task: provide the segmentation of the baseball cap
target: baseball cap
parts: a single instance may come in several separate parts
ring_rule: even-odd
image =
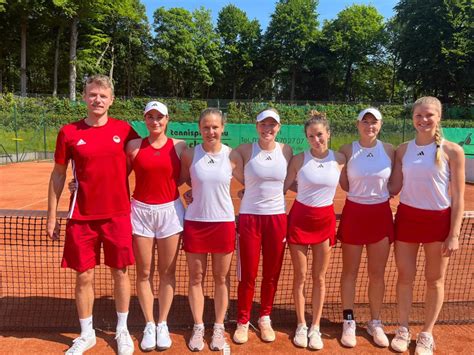
[[[369,108],[362,110],[359,114],[357,119],[360,121],[364,118],[365,115],[369,113],[373,115],[377,120],[382,120],[382,115],[378,109],[374,108]]]
[[[265,119],[270,117],[272,118],[279,123],[280,123],[280,116],[275,112],[271,110],[265,110],[263,111],[257,115],[256,121],[259,122]]]
[[[149,101],[145,107],[144,112],[143,114],[146,115],[149,111],[154,110],[156,110],[165,116],[168,115],[168,111],[167,106],[162,103],[158,101]]]

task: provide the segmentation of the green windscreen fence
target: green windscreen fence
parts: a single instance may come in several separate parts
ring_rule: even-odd
[[[247,143],[256,142],[258,138],[254,124],[237,124],[227,123],[222,138],[223,143],[233,148],[243,143]],[[304,134],[303,125],[283,125],[278,135],[277,141],[288,144],[292,147],[295,154],[303,151],[309,147]],[[188,146],[194,146],[202,142],[197,123],[191,123],[169,122],[167,134],[171,137],[185,140]],[[443,135],[449,140],[458,144],[463,147],[466,156],[470,157],[474,156],[474,128],[443,128]],[[133,121],[131,124],[141,137],[148,137],[148,131],[143,121]],[[358,139],[355,131],[353,137],[337,134],[336,135],[344,138],[344,143],[348,143],[354,139]],[[395,142],[382,135],[381,139],[396,145],[402,142]],[[412,137],[407,137],[407,139],[412,139]]]
[[[222,137],[222,142],[230,147],[234,148],[243,143],[250,143],[258,140],[255,124],[235,124],[229,123],[225,125],[225,130]],[[201,136],[198,127],[197,123],[191,123],[169,122],[167,130],[167,134],[171,137],[185,140],[188,146],[192,147],[202,142]],[[295,154],[309,148],[304,134],[302,125],[283,125],[278,135],[277,141],[288,144],[292,147]],[[141,137],[148,137],[148,131],[143,121],[133,121],[131,124]]]
[[[443,134],[448,140],[456,143],[463,147],[466,156],[470,157],[474,157],[474,136],[473,138],[474,128],[443,128]]]

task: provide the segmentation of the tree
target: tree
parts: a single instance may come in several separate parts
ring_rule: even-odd
[[[159,7],[154,14],[154,22],[153,26],[156,33],[153,49],[155,56],[157,65],[163,76],[157,76],[155,73],[155,78],[160,85],[166,84],[169,88],[173,96],[184,96],[191,93],[188,83],[188,79],[194,75],[195,62],[197,55],[196,47],[193,41],[193,34],[195,30],[195,26],[192,20],[192,16],[190,12],[182,8],[172,8],[167,10],[163,7]]]
[[[43,4],[44,0],[18,0],[10,3],[9,11],[11,15],[16,16],[20,19],[20,34],[21,38],[20,61],[20,82],[21,96],[26,96],[27,92],[27,42],[28,22],[39,16],[44,8]]]
[[[395,8],[396,15],[394,20],[399,29],[396,45],[396,49],[401,62],[398,73],[401,79],[413,87],[413,96],[421,94],[441,95],[444,101],[450,101],[451,92],[455,94],[455,100],[467,103],[473,88],[474,29],[473,24],[474,9],[471,1],[461,0],[428,0],[424,1],[414,0],[401,0]]]
[[[237,94],[240,94],[240,88],[245,81],[251,75],[255,60],[259,51],[261,41],[260,26],[257,20],[250,21],[247,17],[246,13],[233,5],[227,5],[221,9],[218,15],[217,32],[220,37],[221,43],[221,50],[223,58],[223,70],[224,76],[221,87],[226,94],[226,88],[230,85],[233,100],[237,98]]]
[[[195,89],[193,91],[199,92],[201,97],[209,97],[209,89],[215,82],[218,77],[222,76],[221,57],[219,45],[219,38],[212,25],[211,12],[203,7],[198,8],[192,13],[195,30],[193,36],[193,41],[196,47],[197,56],[196,59],[196,72],[197,76],[194,82]]]
[[[336,19],[325,23],[323,27],[323,36],[327,47],[334,57],[336,67],[340,66],[344,73],[343,95],[345,99],[354,99],[354,93],[352,90],[352,82],[354,71],[357,67],[364,63],[371,58],[379,55],[384,43],[384,33],[383,16],[379,14],[375,7],[366,5],[353,5],[343,10],[338,14]]]
[[[316,9],[318,2],[317,0],[280,0],[277,4],[264,38],[265,53],[269,56],[274,70],[280,70],[288,72],[291,78],[290,100],[294,100],[295,95],[296,76],[300,70],[305,57],[311,45],[316,42],[318,32],[317,29],[318,25]]]

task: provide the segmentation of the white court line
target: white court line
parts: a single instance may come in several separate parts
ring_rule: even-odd
[[[17,209],[25,209],[25,208],[36,204],[41,202],[49,200],[47,199],[49,198],[45,198],[40,200],[39,200],[33,203],[31,203],[27,205],[23,206]]]

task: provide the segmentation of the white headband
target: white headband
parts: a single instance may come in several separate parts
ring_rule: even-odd
[[[256,121],[259,122],[265,119],[270,117],[274,119],[278,123],[280,123],[280,116],[275,112],[271,110],[264,110],[257,116]]]

